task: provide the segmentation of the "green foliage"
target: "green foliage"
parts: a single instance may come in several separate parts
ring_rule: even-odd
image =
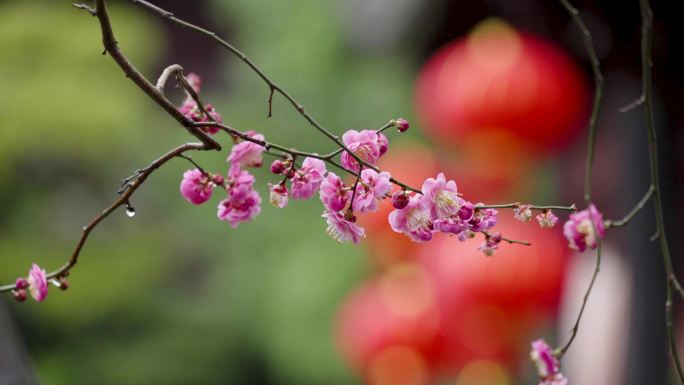
[[[292,202],[285,211],[269,207],[265,184],[274,178],[263,172],[256,174],[264,203],[257,221],[232,229],[214,218],[220,193],[204,206],[190,207],[177,192],[180,175],[190,165],[178,159],[153,175],[132,200],[138,214],[130,220],[120,210],[93,232],[70,279],[73,288],[64,294],[54,289],[44,304],[27,303],[13,307],[42,383],[49,385],[80,383],[115,384],[275,384],[350,383],[354,380],[336,353],[333,337],[334,316],[343,296],[365,272],[361,248],[338,244],[326,236],[319,202]],[[109,57],[102,56],[98,22],[64,2],[41,1],[9,1],[0,4],[0,68],[5,92],[0,93],[0,178],[0,198],[6,203],[0,211],[0,275],[4,283],[24,274],[33,260],[53,270],[71,254],[81,227],[114,198],[119,180],[172,147],[192,139],[127,80]],[[344,44],[339,27],[322,16],[333,11],[334,1],[309,0],[294,9],[280,1],[215,2],[215,15],[230,15],[239,33],[231,38],[326,125],[335,131],[377,127],[409,110],[411,89],[410,68],[395,57],[355,57]],[[233,80],[228,91],[207,86],[205,100],[211,101],[230,124],[242,130],[258,129],[275,141],[321,152],[332,148],[277,95],[274,104],[275,119],[266,120],[267,87],[242,64],[225,54],[225,76]],[[158,61],[165,42],[159,19],[131,5],[110,6],[114,29],[122,49],[146,75],[154,78],[166,64]],[[193,155],[207,169],[225,173],[225,152]]]

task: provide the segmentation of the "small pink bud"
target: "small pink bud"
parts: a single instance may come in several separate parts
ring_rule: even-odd
[[[23,302],[27,299],[27,295],[26,290],[22,289],[18,289],[20,290],[14,290],[13,293],[14,299],[18,302]]]
[[[24,278],[17,278],[15,284],[16,289],[24,289],[28,288],[29,285],[27,280]]]
[[[59,281],[60,284],[59,287],[60,290],[65,291],[69,288],[70,285],[68,280],[64,278],[59,279]]]
[[[402,118],[400,118],[394,121],[395,128],[396,127],[397,128],[399,132],[404,132],[408,130],[410,126],[409,122],[406,120]]]
[[[280,160],[274,160],[272,164],[271,165],[271,172],[274,174],[279,175],[285,172],[286,168],[286,166],[284,162]]]
[[[404,191],[399,191],[392,195],[392,204],[394,208],[400,210],[405,208],[409,203],[409,198],[406,192]]]
[[[225,178],[221,175],[220,175],[217,174],[212,176],[212,181],[215,185],[219,186],[223,186],[225,182]]]

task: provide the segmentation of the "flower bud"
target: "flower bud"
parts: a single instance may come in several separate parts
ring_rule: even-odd
[[[26,290],[22,289],[18,289],[20,290],[14,290],[13,293],[14,299],[18,302],[23,302],[27,299],[27,295]]]
[[[409,198],[406,192],[407,191],[399,191],[392,195],[392,204],[394,208],[400,210],[400,209],[404,209],[409,203]]]
[[[283,161],[277,159],[276,161],[275,159],[271,165],[271,172],[274,174],[279,175],[286,171],[286,166]]]
[[[64,278],[60,278],[59,281],[60,284],[59,287],[60,290],[65,291],[69,288],[70,285],[68,280]]]
[[[221,175],[220,175],[217,174],[212,176],[212,181],[215,185],[219,186],[223,186],[225,182],[225,178]]]
[[[20,278],[17,278],[15,284],[16,289],[24,289],[28,288],[29,285],[27,280],[24,278]]]
[[[397,129],[400,132],[404,132],[408,130],[410,126],[409,122],[406,120],[402,118],[400,118],[394,121],[394,125]]]

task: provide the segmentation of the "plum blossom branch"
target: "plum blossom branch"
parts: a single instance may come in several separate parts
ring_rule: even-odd
[[[530,209],[543,211],[546,210],[550,210],[569,211],[573,212],[577,211],[576,205],[574,204],[568,206],[551,206],[529,205],[525,205]],[[484,205],[479,207],[486,208],[491,208],[495,209],[502,208],[507,208],[514,209],[519,207],[522,205],[521,202],[516,202],[512,203],[504,204],[488,205]]]
[[[392,120],[378,130],[348,131],[342,140],[320,124],[288,93],[269,78],[241,52],[212,32],[176,18],[170,13],[145,1],[133,1],[172,21],[212,37],[240,58],[269,85],[269,117],[274,92],[282,95],[314,127],[337,145],[338,149],[326,155],[304,152],[266,141],[263,135],[251,132],[242,132],[222,123],[220,116],[210,106],[201,102],[198,94],[199,78],[184,77],[182,66],[176,64],[166,67],[154,85],[143,76],[119,49],[108,14],[105,0],[96,0],[94,8],[81,4],[73,4],[77,8],[85,10],[98,18],[105,54],[109,54],[129,79],[202,143],[188,143],[174,149],[123,180],[118,199],[106,208],[85,227],[68,262],[57,270],[45,275],[47,279],[63,279],[76,264],[81,251],[93,229],[121,205],[132,211],[130,198],[152,173],[171,159],[181,157],[191,162],[197,168],[186,172],[180,191],[191,203],[199,204],[209,199],[212,187],[221,186],[229,193],[229,198],[219,204],[219,218],[228,221],[233,227],[252,218],[259,213],[261,199],[252,188],[254,177],[239,167],[257,167],[261,165],[261,152],[277,151],[279,156],[289,156],[292,172],[300,176],[297,199],[309,199],[318,188],[325,173],[324,161],[356,176],[348,218],[333,210],[324,213],[338,240],[352,240],[356,242],[365,235],[363,229],[353,224],[354,198],[357,194],[363,194],[363,203],[359,205],[361,212],[375,209],[377,200],[389,195],[389,181],[400,187],[408,203],[407,191],[415,193],[411,200],[412,213],[406,212],[394,218],[393,230],[405,233],[417,241],[428,241],[436,231],[453,233],[464,239],[471,237],[477,232],[485,233],[486,243],[481,247],[489,256],[501,241],[530,245],[526,242],[503,238],[500,233],[491,234],[487,232],[496,222],[494,207],[514,209],[514,205],[498,205],[487,207],[466,202],[457,195],[454,181],[446,181],[442,173],[437,179],[429,178],[429,196],[424,196],[426,185],[420,190],[398,181],[374,165],[375,160],[387,150],[387,138],[381,133],[392,126],[402,132],[408,129],[409,123],[402,119]],[[228,159],[232,164],[227,180],[221,175],[209,174],[184,153],[191,150],[221,150],[221,145],[209,135],[222,130],[229,133],[235,142],[239,138],[253,147],[237,143]],[[164,95],[164,88],[173,75],[189,96],[179,109]],[[575,205],[569,207],[557,206],[529,206],[547,213],[552,208],[574,211]],[[287,202],[287,191],[284,184],[287,174],[277,193],[286,195],[280,198],[280,208]],[[299,156],[306,157],[300,169],[295,170],[295,159]],[[16,284],[0,286],[0,291],[13,291],[18,288]],[[418,228],[406,227],[417,220]],[[422,207],[427,204],[431,206],[429,213]],[[56,282],[63,288],[67,286],[65,282]],[[341,154],[340,163],[333,159]],[[357,146],[371,146],[362,148],[356,153]],[[201,189],[193,190],[201,184]]]

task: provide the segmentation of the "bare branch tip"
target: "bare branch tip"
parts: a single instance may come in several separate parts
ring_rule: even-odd
[[[93,16],[97,16],[97,13],[95,9],[85,4],[81,3],[74,3],[72,4],[75,8],[84,10],[88,12]]]

